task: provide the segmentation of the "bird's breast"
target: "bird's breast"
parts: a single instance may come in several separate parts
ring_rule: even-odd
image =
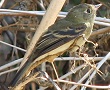
[[[71,51],[74,52],[79,49],[82,45],[84,45],[86,41],[90,36],[92,32],[92,28],[89,29],[89,27],[87,31],[86,29],[85,32],[81,35],[75,39],[74,44],[73,43]]]

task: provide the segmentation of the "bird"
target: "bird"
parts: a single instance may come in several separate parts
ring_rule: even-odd
[[[64,52],[69,51],[75,52],[75,51],[79,49],[79,47],[80,47],[85,44],[86,40],[84,38],[88,39],[92,32],[93,27],[97,9],[101,6],[100,4],[96,5],[88,4],[85,3],[77,5],[70,9],[70,10],[66,16],[66,17],[56,21],[53,25],[50,26],[46,32],[44,32],[36,44],[34,48],[33,53],[29,56],[27,61],[25,63],[16,74],[13,80],[11,81],[10,86],[11,87],[15,87],[18,83],[23,77],[37,66],[42,63],[47,61],[48,62],[53,62],[54,59],[59,56],[63,54]]]

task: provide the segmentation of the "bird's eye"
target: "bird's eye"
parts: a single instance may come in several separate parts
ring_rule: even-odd
[[[91,9],[89,8],[87,9],[83,12],[90,14],[91,13]]]
[[[91,13],[91,9],[89,7],[86,12],[89,13]]]

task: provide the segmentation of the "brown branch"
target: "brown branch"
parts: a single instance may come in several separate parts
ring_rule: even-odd
[[[110,27],[105,27],[107,28],[103,28],[93,32],[91,35],[92,36],[105,33],[110,32]]]

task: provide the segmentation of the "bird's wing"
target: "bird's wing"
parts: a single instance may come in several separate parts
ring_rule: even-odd
[[[18,81],[23,77],[31,66],[32,64],[33,66],[33,60],[34,60],[40,56],[45,54],[57,48],[62,45],[63,45],[68,42],[74,39],[83,33],[86,29],[87,28],[85,24],[82,24],[78,25],[74,27],[75,26],[70,26],[62,30],[61,29],[52,31],[51,30],[46,32],[40,39],[35,48],[33,54],[28,57],[29,61],[28,59],[27,61],[23,66],[17,73],[15,77],[10,84],[11,87],[12,85],[12,87],[16,85],[17,85]]]
[[[49,51],[53,50],[62,45],[74,39],[83,33],[86,29],[87,28],[85,24],[81,24],[77,25],[74,26],[74,25],[69,26],[66,28],[62,30],[46,31],[48,32],[43,35],[42,36],[36,46],[35,53],[35,58],[36,58],[44,54],[49,52]]]

